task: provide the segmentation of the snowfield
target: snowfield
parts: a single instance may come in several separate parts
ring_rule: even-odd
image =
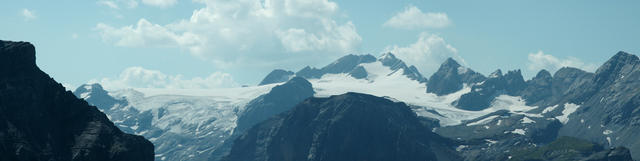
[[[318,79],[310,79],[316,93],[315,97],[327,97],[333,95],[338,95],[350,92],[364,93],[382,97],[388,97],[396,101],[400,101],[412,105],[421,107],[413,110],[420,116],[434,118],[440,120],[441,126],[450,126],[462,124],[466,120],[471,120],[491,113],[500,110],[507,110],[513,113],[522,114],[531,117],[542,117],[542,115],[527,113],[527,111],[537,108],[537,106],[526,106],[524,100],[519,97],[504,95],[499,95],[490,107],[481,111],[469,111],[456,108],[451,104],[455,101],[462,95],[471,91],[471,88],[467,85],[457,92],[448,95],[440,96],[430,93],[426,93],[426,84],[410,79],[404,75],[402,69],[393,71],[379,62],[373,62],[360,65],[364,67],[368,74],[367,79],[356,79],[345,73],[337,74],[326,74]],[[438,114],[431,112],[435,110]]]

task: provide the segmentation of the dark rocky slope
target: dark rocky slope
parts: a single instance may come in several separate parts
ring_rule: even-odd
[[[483,75],[472,70],[467,68],[463,67],[454,60],[452,58],[448,58],[439,68],[437,72],[432,75],[427,83],[427,93],[434,93],[438,95],[444,95],[452,93],[458,91],[463,88],[463,84],[473,85],[472,84],[484,81],[486,79]]]
[[[311,98],[296,106],[292,110],[265,121],[253,127],[246,133],[236,140],[230,153],[224,160],[240,160],[244,161],[259,160],[289,161],[294,160],[315,160],[336,161],[347,160],[351,161],[378,160],[396,160],[400,161],[413,160],[460,160],[453,148],[452,142],[434,133],[419,120],[415,113],[410,110],[404,103],[394,102],[384,98],[355,93],[349,93],[326,98]]]
[[[283,84],[273,87],[269,93],[260,96],[254,99],[247,104],[244,111],[239,114],[236,127],[235,128],[232,136],[225,143],[222,147],[215,150],[211,155],[210,160],[219,160],[228,154],[232,147],[233,141],[239,136],[243,134],[246,130],[259,123],[291,109],[296,105],[308,98],[313,96],[314,93],[312,84],[305,79],[300,77],[295,77]]]
[[[264,85],[268,84],[285,82],[289,80],[294,74],[294,72],[280,69],[275,69],[266,76],[259,84],[260,85]]]
[[[123,133],[110,122],[107,117],[95,107],[88,105],[85,101],[78,99],[70,92],[39,69],[35,63],[35,47],[28,42],[14,42],[0,41],[0,160],[46,160],[50,161],[61,160],[91,160],[95,161],[106,160],[153,160],[154,156],[153,145],[143,137]]]
[[[541,161],[574,161],[578,160],[583,161],[632,161],[630,154],[628,149],[623,147],[609,148],[605,149],[600,145],[581,139],[571,137],[563,136],[547,145],[535,148],[521,149],[515,149],[511,152],[505,155],[501,156],[500,160],[523,161],[530,161],[534,160]]]
[[[640,139],[637,137],[640,132],[640,61],[637,56],[623,52],[619,52],[600,67],[592,78],[587,80],[577,87],[568,89],[567,96],[562,101],[572,102],[580,105],[576,112],[569,116],[569,120],[566,125],[562,127],[559,134],[577,137],[602,144],[610,147],[621,146],[629,147],[634,158],[640,158]]]

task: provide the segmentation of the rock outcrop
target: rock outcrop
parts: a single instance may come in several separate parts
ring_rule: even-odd
[[[91,160],[95,161],[122,160],[131,160],[150,161],[154,159],[153,145],[147,140],[140,136],[126,134],[121,131],[101,112],[96,107],[88,105],[84,100],[76,98],[70,91],[66,91],[63,86],[55,81],[37,67],[35,63],[35,49],[32,44],[25,42],[16,42],[0,41],[0,160],[10,160],[14,161],[29,160],[45,160],[49,161],[64,160],[76,160],[80,161]]]
[[[439,68],[437,72],[432,75],[427,83],[427,93],[434,93],[437,95],[444,95],[452,93],[458,91],[462,89],[464,84],[472,85],[472,84],[484,81],[486,79],[483,75],[465,67],[463,67],[454,60],[452,58],[448,58]]]
[[[236,140],[230,153],[224,160],[235,161],[267,160],[282,161],[305,160],[331,161],[354,160],[460,160],[453,148],[453,142],[434,133],[423,125],[415,114],[403,103],[394,102],[384,98],[355,93],[349,93],[326,98],[311,98],[298,105],[288,112],[254,126]]]

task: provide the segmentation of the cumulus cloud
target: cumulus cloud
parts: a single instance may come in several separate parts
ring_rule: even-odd
[[[180,20],[167,24],[155,24],[144,19],[140,19],[137,24],[128,26],[116,27],[103,23],[98,23],[95,28],[105,42],[124,47],[173,47],[184,49],[195,56],[223,64],[228,63],[245,64],[249,61],[282,61],[304,56],[329,57],[326,55],[342,55],[348,52],[356,51],[362,39],[351,21],[342,20],[338,13],[338,4],[327,0],[249,0],[227,1],[222,2],[217,0],[194,0],[205,7],[193,11],[191,17]]]
[[[183,46],[189,48],[196,46],[201,38],[193,33],[188,32],[184,32],[181,34],[177,34],[160,25],[150,23],[150,22],[145,19],[140,19],[136,25],[132,25],[119,28],[115,28],[105,24],[101,23],[98,24],[95,29],[99,31],[99,33],[103,40],[109,42],[113,41],[116,46],[131,47],[151,46],[152,47],[168,47]]]
[[[117,89],[134,88],[157,88],[180,89],[210,89],[214,88],[237,87],[238,85],[233,79],[230,74],[218,72],[213,73],[206,77],[185,78],[181,75],[168,75],[159,71],[151,70],[140,67],[130,67],[123,70],[117,78],[104,78],[99,80],[95,79],[88,82],[91,83],[99,83],[107,89],[113,90]]]
[[[561,59],[556,57],[552,55],[546,54],[541,51],[534,53],[530,53],[528,56],[528,69],[533,72],[537,72],[543,69],[545,69],[552,73],[563,67],[573,67],[581,69],[587,71],[591,72],[596,71],[597,65],[593,64],[585,63],[578,59],[574,57],[569,57],[565,59]]]
[[[430,12],[424,13],[418,8],[415,6],[407,6],[403,11],[399,12],[382,25],[395,28],[406,29],[413,29],[436,28],[443,28],[452,24],[448,17],[446,13],[434,13]]]
[[[392,53],[402,60],[406,62],[407,64],[416,66],[421,73],[427,77],[431,75],[439,68],[440,64],[450,57],[456,60],[463,65],[467,63],[459,56],[457,50],[449,44],[441,37],[437,35],[426,33],[421,33],[417,41],[414,43],[404,47],[400,47],[396,45],[386,47],[385,51]]]
[[[21,13],[24,18],[25,21],[29,21],[37,18],[35,12],[25,8],[26,9],[23,9]]]
[[[142,0],[142,4],[143,3],[147,5],[159,7],[163,8],[167,7],[172,6],[177,3],[177,0]]]
[[[356,32],[355,26],[350,22],[342,26],[340,26],[333,21],[323,21],[324,29],[323,31],[319,33],[307,33],[304,29],[292,28],[285,31],[276,31],[276,35],[280,40],[282,44],[288,51],[297,52],[305,51],[330,50],[343,53],[352,52],[352,47],[357,45],[362,39]]]

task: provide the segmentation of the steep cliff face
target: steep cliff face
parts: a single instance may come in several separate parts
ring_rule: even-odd
[[[585,139],[612,147],[619,146],[624,146],[629,147],[634,158],[640,158],[640,142],[637,135],[640,131],[640,61],[637,56],[623,52],[619,52],[599,68],[593,77],[578,87],[569,89],[567,93],[572,93],[565,99],[580,105],[574,114],[568,117],[569,120],[559,133],[563,135],[573,136]]]
[[[311,98],[296,106],[292,110],[258,124],[236,140],[230,153],[224,160],[240,160],[244,161],[259,160],[289,161],[298,160],[338,161],[345,160],[400,160],[404,161],[413,160],[461,160],[453,149],[454,145],[451,141],[431,132],[404,103],[393,102],[384,98],[355,93],[348,93],[327,98]]]
[[[107,117],[95,107],[88,105],[85,101],[78,99],[70,92],[39,69],[35,63],[35,49],[32,44],[25,42],[16,42],[0,41],[0,160],[76,160],[80,161],[89,160],[153,160],[154,154],[153,145],[143,137],[123,133],[110,122]]]
[[[427,93],[434,93],[438,95],[444,95],[452,93],[458,91],[462,89],[464,84],[470,85],[474,83],[482,82],[486,79],[483,75],[465,67],[463,67],[454,60],[452,58],[448,58],[439,68],[437,72],[432,75],[427,83]]]
[[[312,84],[305,79],[300,77],[295,77],[281,85],[276,86],[268,93],[260,96],[254,99],[247,104],[244,111],[240,112],[236,123],[237,125],[233,131],[233,135],[227,139],[224,145],[214,151],[209,159],[210,160],[218,160],[227,155],[231,149],[233,144],[233,140],[242,135],[246,130],[259,123],[279,114],[287,111],[306,99],[313,96],[314,93]]]

